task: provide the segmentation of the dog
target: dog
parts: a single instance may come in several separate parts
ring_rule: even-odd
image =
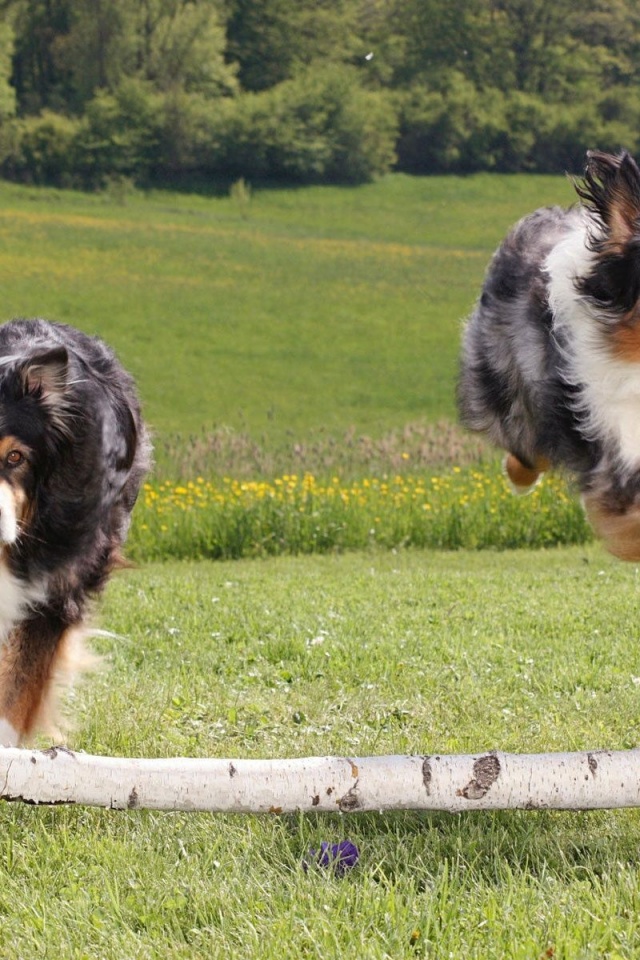
[[[83,665],[83,643],[90,600],[102,590],[112,570],[122,562],[121,551],[141,482],[150,465],[151,447],[132,378],[126,373],[111,350],[101,341],[68,326],[39,319],[17,319],[0,325],[0,745],[18,746],[37,731],[53,731],[56,720],[56,695],[59,684]]]
[[[640,561],[640,170],[630,153],[588,152],[584,176],[574,181],[579,201],[572,208],[545,207],[520,220],[507,236],[490,263],[479,300],[464,329],[457,401],[463,423],[506,450],[505,470],[515,492],[528,492],[548,468],[565,467],[576,477],[588,519],[607,549],[621,560]]]

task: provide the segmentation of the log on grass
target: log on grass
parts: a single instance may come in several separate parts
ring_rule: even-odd
[[[317,757],[293,759],[135,759],[95,756],[57,747],[42,751],[0,747],[0,799],[35,804],[79,804],[111,808],[248,813],[282,813],[300,811],[342,812],[398,810],[436,810],[447,811],[513,809],[584,809],[640,807],[640,750],[518,755],[494,751],[480,755],[381,756],[375,757]]]

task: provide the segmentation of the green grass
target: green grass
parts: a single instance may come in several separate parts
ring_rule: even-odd
[[[451,417],[460,323],[474,301],[490,253],[513,220],[543,203],[571,201],[571,189],[561,177],[411,178],[393,175],[368,187],[256,191],[247,210],[230,199],[160,194],[133,196],[123,208],[105,198],[0,185],[0,271],[4,316],[42,314],[99,333],[112,343],[135,374],[159,442],[160,480],[196,481],[197,472],[247,485],[242,498],[285,472],[311,470],[323,483],[337,472],[355,512],[304,497],[265,511],[227,503],[228,554],[268,554],[279,536],[282,548],[305,553],[315,540],[329,555],[149,565],[113,579],[100,623],[120,636],[95,640],[110,666],[73,691],[74,746],[102,755],[246,757],[628,748],[640,739],[640,659],[636,623],[640,587],[635,567],[616,564],[594,546],[510,553],[408,551],[405,544],[505,547],[588,537],[582,514],[555,481],[524,501],[504,497],[492,464],[485,480],[470,467],[479,449],[437,418]],[[640,956],[639,815],[634,811],[583,813],[416,814],[244,817],[36,808],[0,805],[0,960],[37,956],[75,960],[223,958],[395,958],[613,960]],[[220,514],[211,509],[194,524],[173,482],[165,515],[143,499],[137,512],[130,550],[136,557],[209,556]],[[300,868],[307,849],[348,837],[361,848],[360,865],[343,879]],[[411,471],[417,480],[400,480],[404,501],[382,503],[379,484]],[[377,483],[378,502],[361,503],[365,479]],[[364,545],[360,554],[334,551]]]
[[[200,197],[163,193],[135,195],[122,207],[102,197],[0,184],[0,282],[3,294],[2,315],[45,315],[101,334],[114,345],[138,379],[149,419],[159,435],[197,433],[203,426],[226,425],[272,444],[292,436],[300,441],[319,429],[337,435],[351,427],[376,435],[422,417],[429,419],[454,415],[453,391],[461,320],[471,309],[492,250],[516,218],[546,202],[572,202],[572,189],[563,177],[494,176],[414,178],[395,174],[366,187],[254,191],[247,211],[228,197]]]
[[[402,547],[504,549],[587,543],[593,537],[575,490],[559,475],[548,476],[526,497],[513,496],[497,463],[491,461],[465,469],[456,466],[446,472],[410,474],[405,460],[403,472],[343,481],[337,475],[323,481],[310,474],[286,474],[268,481],[244,481],[228,477],[216,482],[201,478],[177,483],[146,484],[135,513],[127,553],[135,560],[212,559],[321,552],[382,546],[388,548]]]
[[[123,638],[96,640],[111,666],[75,690],[76,746],[103,754],[280,757],[335,753],[473,752],[495,748],[514,751],[633,747],[640,737],[640,649],[637,643],[638,578],[636,568],[614,563],[594,547],[504,554],[404,552],[155,566],[125,573],[110,585],[101,621]],[[639,815],[634,811],[578,813],[514,812],[461,815],[403,813],[271,817],[183,815],[62,808],[42,810],[16,804],[0,806],[0,957],[167,958],[412,958],[634,958],[640,953]],[[308,848],[348,837],[361,848],[360,865],[342,880],[299,867]]]

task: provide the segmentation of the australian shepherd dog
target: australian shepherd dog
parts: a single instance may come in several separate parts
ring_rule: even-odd
[[[625,560],[640,561],[640,168],[626,151],[617,155],[589,152],[584,177],[574,183],[580,202],[573,208],[544,207],[521,220],[508,235],[491,260],[479,301],[464,333],[458,396],[462,420],[471,429],[483,432],[506,451],[505,470],[516,492],[528,492],[546,469],[563,465],[577,478],[589,521],[610,552]]]
[[[131,512],[150,457],[150,446],[132,379],[102,342],[67,326],[38,320],[15,320],[0,326],[0,745],[18,745],[35,730],[52,728],[56,687],[79,665],[89,600],[103,588],[111,570],[120,562],[120,549],[126,537]]]

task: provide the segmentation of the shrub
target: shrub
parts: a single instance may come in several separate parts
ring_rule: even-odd
[[[2,173],[10,178],[38,184],[48,184],[66,187],[73,185],[77,163],[76,140],[81,121],[46,111],[40,115],[9,122],[3,125],[2,152]]]
[[[413,87],[400,101],[400,134],[398,150],[400,168],[412,172],[468,172],[478,169],[491,169],[497,167],[495,153],[504,125],[503,95],[495,89],[481,93],[467,80],[459,74],[451,74],[442,89],[436,90],[420,85]]]
[[[157,139],[157,152],[148,172],[156,179],[179,179],[199,171],[203,165],[203,154],[208,142],[208,132],[212,102],[199,94],[188,94],[182,89],[175,89],[158,98],[158,111],[154,135]]]
[[[636,128],[623,120],[604,118],[597,103],[586,102],[578,105],[555,105],[547,109],[544,127],[537,132],[533,158],[536,169],[542,172],[556,172],[563,169],[572,172],[579,172],[583,169],[586,150],[595,148],[616,153],[622,146],[632,150],[636,149],[638,138]]]
[[[539,97],[517,91],[507,94],[492,88],[477,90],[467,78],[451,73],[439,90],[418,84],[399,97],[400,136],[398,146],[399,168],[414,173],[445,172],[471,172],[476,170],[557,172],[561,170],[576,172],[582,169],[586,150],[593,148],[615,151],[623,146],[635,151],[639,141],[637,131],[640,125],[640,98],[627,89],[609,89],[599,100],[594,98],[575,103],[546,103]]]
[[[236,178],[257,179],[286,179],[301,182],[327,181],[340,182],[363,182],[389,170],[395,158],[394,147],[397,128],[394,109],[389,98],[378,92],[367,91],[359,86],[356,72],[342,66],[306,70],[296,77],[262,93],[241,95],[236,100],[218,103],[216,116],[212,117],[210,160],[215,172]]]
[[[316,67],[281,85],[277,90],[279,114],[283,120],[274,158],[286,174],[302,179],[325,179],[338,182],[365,182],[387,171],[395,160],[394,146],[397,134],[395,113],[388,99],[383,94],[365,90],[360,86],[355,72],[345,68],[330,68],[320,69]]]
[[[208,134],[208,141],[202,156],[204,171],[214,176],[221,175],[237,179],[241,177],[250,180],[267,178],[271,172],[269,153],[270,145],[276,138],[279,119],[274,112],[272,104],[272,93],[262,94],[245,93],[233,100],[223,100],[212,105]]]
[[[141,80],[125,80],[112,94],[101,90],[87,105],[86,112],[76,138],[76,153],[77,159],[76,176],[85,186],[101,187],[109,176],[129,177],[139,182],[147,181],[158,167],[162,119],[162,98]]]

